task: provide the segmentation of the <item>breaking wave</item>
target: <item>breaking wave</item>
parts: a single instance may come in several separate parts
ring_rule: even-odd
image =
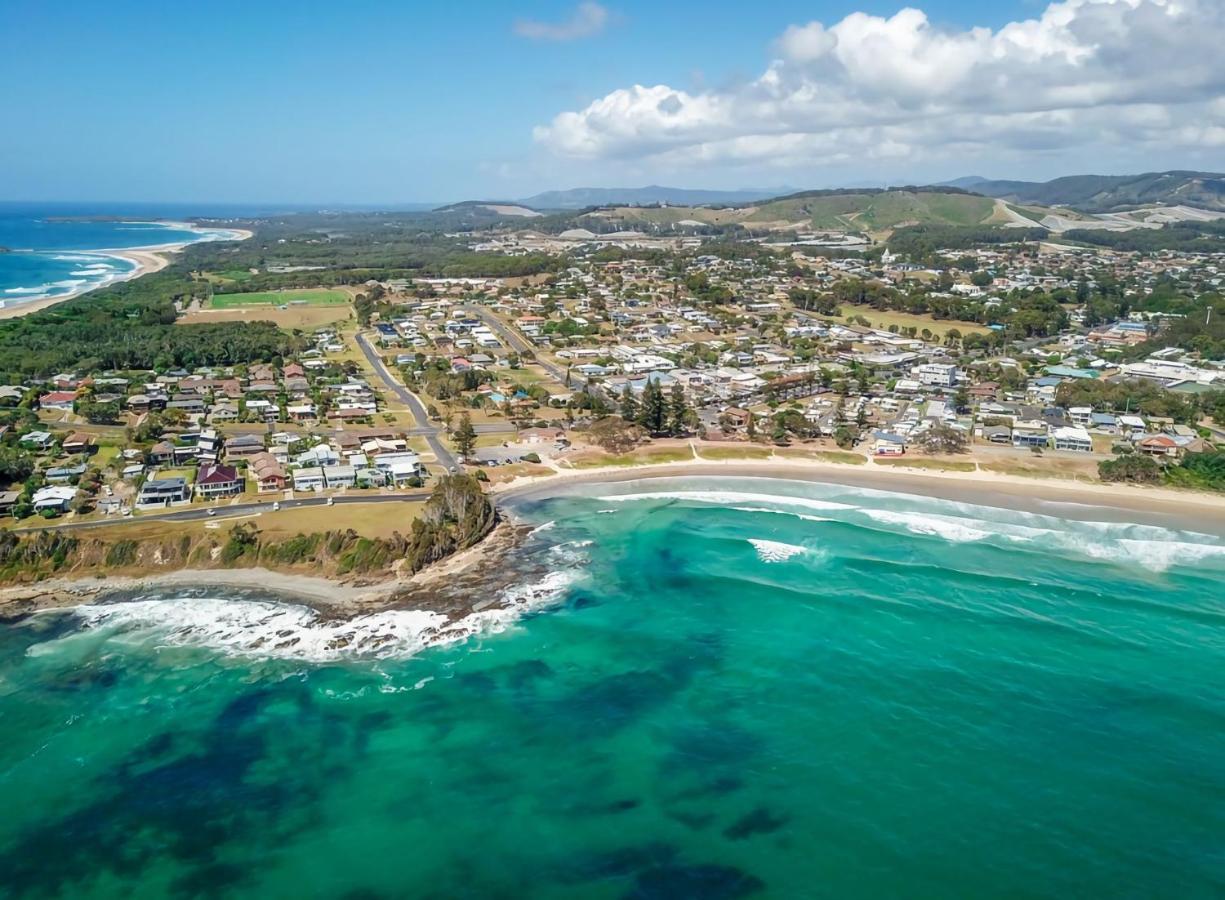
[[[1066,519],[1039,513],[982,506],[970,503],[864,489],[838,487],[835,500],[743,490],[667,490],[598,496],[600,502],[673,501],[715,505],[741,512],[781,514],[816,523],[834,522],[856,527],[935,538],[952,543],[980,543],[1008,549],[1029,549],[1163,572],[1175,566],[1202,565],[1225,565],[1225,545],[1212,535],[1132,523]]]
[[[608,495],[597,498],[605,502],[627,502],[649,500],[676,500],[724,506],[733,506],[737,504],[770,504],[822,511],[850,510],[857,508],[852,505],[835,501],[742,491],[659,491],[617,495]]]
[[[453,620],[437,612],[414,610],[389,610],[344,620],[327,619],[310,607],[270,601],[215,598],[149,598],[106,604],[82,605],[66,610],[78,619],[85,633],[105,632],[112,640],[155,648],[204,648],[232,656],[323,663],[342,660],[407,658],[429,648],[504,632],[525,614],[554,604],[577,579],[577,570],[551,572],[539,581],[506,589],[499,597],[500,604]],[[30,648],[32,655],[50,651],[52,644],[72,639],[83,632]]]
[[[807,548],[802,546],[764,539],[751,539],[747,541],[754,547],[760,560],[767,563],[785,562],[793,557],[807,552]]]

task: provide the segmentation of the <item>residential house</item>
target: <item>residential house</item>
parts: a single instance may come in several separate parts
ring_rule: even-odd
[[[76,487],[66,486],[48,486],[38,490],[33,494],[32,503],[35,512],[41,512],[47,510],[66,511],[77,492]]]
[[[172,477],[148,480],[142,485],[135,504],[137,508],[166,507],[188,502],[191,495],[191,490],[185,478],[176,476]]]
[[[234,467],[222,464],[206,463],[200,466],[195,487],[197,495],[203,499],[209,500],[241,494],[245,486],[245,480],[242,474]]]
[[[94,439],[92,435],[81,433],[74,433],[64,438],[61,446],[64,451],[69,454],[78,454],[89,453],[94,443]]]
[[[41,451],[46,451],[50,449],[54,446],[55,440],[54,436],[49,432],[45,431],[32,431],[19,438],[19,444],[23,446],[32,448]]]
[[[1014,423],[1011,439],[1014,447],[1035,447],[1044,448],[1049,446],[1049,431],[1045,422],[1037,422],[1032,421],[1018,421]]]
[[[149,451],[149,459],[151,463],[160,465],[173,462],[175,455],[175,445],[169,441],[163,440],[155,444]]]
[[[296,469],[292,474],[294,491],[318,491],[323,489],[325,485],[324,470],[316,466]]]
[[[13,508],[20,498],[21,492],[13,490],[0,492],[0,515],[7,515],[11,513]]]
[[[263,451],[248,458],[247,467],[256,483],[258,493],[264,493],[284,490],[286,483],[286,475],[284,469],[272,454]]]
[[[1081,427],[1072,426],[1057,428],[1052,433],[1055,449],[1082,452],[1091,452],[1093,448],[1092,438],[1088,431]]]
[[[264,442],[260,436],[252,434],[241,434],[226,440],[224,445],[226,458],[247,458],[265,452]]]
[[[334,465],[323,470],[326,486],[330,488],[345,488],[354,486],[356,482],[356,470],[354,466],[348,465]]]
[[[39,399],[39,407],[46,410],[58,410],[72,412],[77,394],[73,391],[54,391],[43,395]]]
[[[46,481],[53,484],[60,484],[67,483],[84,475],[86,469],[85,465],[54,467],[49,469],[44,473]]]

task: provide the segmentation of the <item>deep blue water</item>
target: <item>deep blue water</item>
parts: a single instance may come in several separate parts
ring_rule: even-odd
[[[149,221],[57,221],[58,217],[98,215],[130,215],[139,218],[141,209],[107,210],[63,205],[37,208],[21,204],[0,204],[0,246],[11,252],[0,253],[0,299],[6,307],[43,298],[61,296],[111,283],[132,273],[133,263],[100,251],[169,245],[208,239],[209,235],[172,225]]]

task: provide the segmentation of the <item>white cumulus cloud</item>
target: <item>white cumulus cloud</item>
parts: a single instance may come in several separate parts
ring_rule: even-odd
[[[588,0],[579,4],[569,19],[554,23],[525,19],[518,20],[514,26],[514,32],[519,36],[535,40],[558,41],[569,41],[593,36],[601,32],[608,23],[609,15],[608,10],[599,3]]]
[[[1225,0],[1066,0],[1050,4],[1039,17],[998,28],[939,29],[920,9],[906,8],[887,18],[856,12],[831,25],[815,21],[791,26],[775,41],[772,58],[758,78],[731,88],[689,92],[664,85],[623,87],[534,129],[535,139],[559,155],[583,159],[648,159],[679,166],[695,163],[805,166],[859,159],[927,159],[954,152],[980,155],[1080,150],[1092,163],[1094,147],[1140,147],[1196,151],[1220,145],[1225,118]]]

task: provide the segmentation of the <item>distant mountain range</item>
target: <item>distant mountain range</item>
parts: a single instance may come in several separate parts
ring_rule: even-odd
[[[1083,175],[1062,177],[1046,182],[991,180],[975,176],[957,179],[946,184],[1015,203],[1045,206],[1067,206],[1088,213],[1106,213],[1149,205],[1177,206],[1184,205],[1212,210],[1225,211],[1225,174],[1189,171],[1170,171],[1126,176]]]
[[[693,206],[717,204],[736,205],[770,198],[794,192],[795,188],[783,187],[757,190],[749,189],[729,191],[715,190],[685,189],[654,185],[637,188],[582,188],[543,192],[518,201],[522,205],[535,209],[581,209],[596,206],[645,206],[658,204]]]

